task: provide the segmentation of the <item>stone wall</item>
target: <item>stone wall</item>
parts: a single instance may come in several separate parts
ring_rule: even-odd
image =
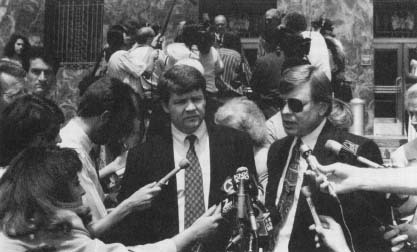
[[[371,133],[373,118],[373,66],[361,66],[360,61],[362,51],[373,55],[372,51],[373,27],[372,23],[373,13],[373,7],[372,0],[360,0],[354,1],[346,0],[277,0],[277,5],[282,9],[302,11],[307,17],[309,22],[323,14],[328,18],[334,21],[336,35],[341,41],[346,49],[348,61],[347,75],[354,85],[354,97],[361,97],[367,101],[367,133]],[[32,44],[40,44],[43,36],[43,23],[45,0],[1,0],[0,5],[0,52],[11,34],[15,32],[28,36]],[[158,23],[162,25],[164,21],[172,0],[105,0],[104,33],[109,26],[128,18],[135,19],[142,18],[152,23]],[[81,77],[86,74],[86,71],[74,71],[66,69],[61,69],[58,75],[57,96],[58,101],[68,117],[74,115],[76,105],[78,101],[77,84]],[[198,1],[182,0],[177,0],[167,34],[169,41],[172,36],[175,26],[180,20],[187,19],[198,20]]]
[[[31,44],[42,45],[44,25],[45,0],[0,0],[0,54],[2,54],[3,49],[9,38],[14,33],[21,33],[29,38]],[[103,34],[105,34],[109,26],[121,22],[125,19],[133,19],[135,20],[144,19],[151,23],[158,23],[162,26],[166,16],[173,0],[104,0],[104,21]],[[67,119],[75,115],[79,97],[78,92],[78,82],[88,73],[88,69],[80,70],[74,70],[61,68],[58,72],[57,77],[57,84],[54,96],[65,114]],[[186,19],[198,20],[198,1],[182,0],[177,0],[167,32],[167,40],[171,40],[174,33],[175,25],[180,21]]]
[[[324,14],[326,18],[328,18],[334,22],[335,28],[334,32],[343,45],[347,55],[347,78],[352,81],[354,88],[354,97],[359,97],[366,100],[365,128],[367,134],[372,134],[374,113],[374,97],[373,92],[374,80],[373,63],[369,66],[361,66],[361,54],[367,54],[373,56],[372,46],[373,40],[373,0],[359,0],[355,1],[347,0],[277,0],[278,7],[288,11],[300,11],[307,16],[308,23]]]

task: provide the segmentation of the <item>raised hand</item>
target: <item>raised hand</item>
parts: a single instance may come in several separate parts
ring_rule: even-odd
[[[217,206],[213,206],[206,211],[201,217],[197,219],[189,229],[193,230],[196,239],[199,240],[204,240],[216,231],[222,219],[223,219],[221,213],[221,206],[219,205]]]
[[[316,247],[320,247],[322,242],[331,252],[351,252],[346,242],[343,231],[340,225],[332,218],[328,216],[321,215],[319,216],[322,226],[318,227],[314,224],[309,227],[310,230],[316,230],[316,235],[315,239],[316,243]]]
[[[384,239],[390,242],[392,246],[391,250],[395,252],[395,251],[399,251],[406,245],[412,245],[414,248],[417,243],[417,225],[415,225],[408,223],[403,223],[392,228],[394,229],[387,231],[384,235]]]

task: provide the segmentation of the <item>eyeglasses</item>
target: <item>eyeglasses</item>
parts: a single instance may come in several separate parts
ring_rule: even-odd
[[[303,102],[297,99],[293,98],[288,98],[290,99],[282,99],[282,102],[283,100],[281,107],[281,111],[285,106],[287,103],[289,108],[292,112],[297,113],[302,112],[305,105],[309,103],[303,103]]]

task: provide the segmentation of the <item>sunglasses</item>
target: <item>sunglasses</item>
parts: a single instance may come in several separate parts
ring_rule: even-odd
[[[281,111],[285,106],[287,103],[289,108],[292,112],[297,113],[302,112],[304,107],[308,102],[307,103],[303,103],[303,102],[297,99],[293,98],[288,98],[290,99],[282,99],[282,102],[283,100],[281,107]]]

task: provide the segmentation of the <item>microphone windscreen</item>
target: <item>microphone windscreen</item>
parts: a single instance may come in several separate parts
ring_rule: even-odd
[[[338,142],[334,140],[329,139],[325,144],[325,148],[331,151],[337,155],[338,155],[343,148],[343,145]]]
[[[190,167],[190,163],[188,159],[182,159],[179,163],[179,168],[182,169],[186,169]]]
[[[303,186],[301,190],[304,196],[308,198],[311,197],[312,193],[309,187],[310,186]]]

